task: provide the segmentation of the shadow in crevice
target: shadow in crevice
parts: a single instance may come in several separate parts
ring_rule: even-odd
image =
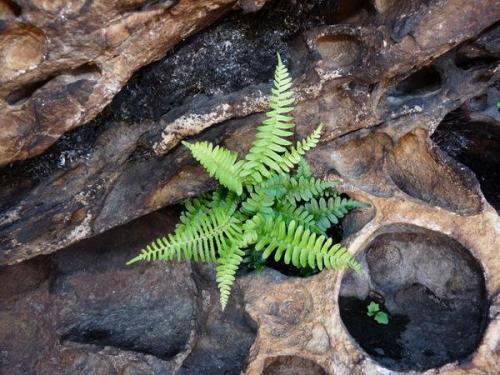
[[[263,375],[326,375],[327,373],[325,369],[315,362],[309,359],[291,355],[289,356],[279,356],[266,359],[265,367],[263,371]]]
[[[460,110],[456,110],[445,117],[432,136],[432,140],[445,152],[450,156],[471,169],[478,179],[483,194],[488,202],[498,211],[500,211],[500,163],[500,125],[492,122],[473,120]]]
[[[388,104],[399,104],[411,100],[435,94],[441,89],[442,83],[441,73],[433,66],[425,66],[398,83],[392,88],[387,91]]]

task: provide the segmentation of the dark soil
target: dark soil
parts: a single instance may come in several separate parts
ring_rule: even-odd
[[[375,299],[368,297],[363,300],[353,297],[342,297],[338,300],[341,307],[341,315],[345,325],[349,327],[351,335],[357,338],[362,348],[369,354],[374,357],[382,358],[387,357],[397,360],[403,359],[403,354],[404,350],[401,335],[405,329],[409,321],[408,317],[399,314],[389,315],[389,325],[378,324],[373,318],[367,315],[367,305]],[[381,311],[387,312],[385,305],[379,301]]]

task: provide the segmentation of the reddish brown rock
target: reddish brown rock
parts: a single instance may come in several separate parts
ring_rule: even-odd
[[[17,3],[12,1],[2,2],[4,22],[0,31],[0,139],[0,165],[35,156],[44,151],[64,133],[94,118],[111,100],[137,69],[163,56],[165,52],[190,35],[208,25],[234,6],[237,0],[192,1],[188,0],[155,2],[146,0],[124,1],[118,3],[110,1],[32,1]]]
[[[65,135],[39,157],[0,170],[0,263],[23,263],[0,268],[0,372],[18,373],[176,373],[317,374],[392,374],[400,372],[430,374],[495,374],[499,372],[500,213],[500,116],[498,110],[498,1],[378,1],[370,2],[297,2],[272,2],[254,15],[235,14],[182,44],[172,54],[135,75],[99,119]],[[226,314],[219,311],[212,268],[188,264],[162,264],[125,268],[122,263],[147,240],[170,229],[176,219],[169,209],[116,229],[111,228],[216,186],[178,143],[185,137],[211,140],[244,154],[265,108],[276,49],[290,67],[297,89],[296,117],[298,138],[305,136],[321,120],[327,127],[321,145],[307,156],[317,176],[342,180],[341,190],[372,205],[370,209],[352,211],[343,222],[342,242],[362,261],[362,272],[323,272],[308,279],[286,276],[274,270],[241,275]],[[85,64],[72,67],[50,81],[37,81],[22,73],[31,90],[9,90],[9,101],[23,100],[28,91],[38,100],[61,101],[64,108],[40,107],[40,119],[53,119],[54,129],[63,127],[57,116],[80,109],[79,98],[92,97],[93,83],[100,80],[100,66]],[[13,53],[14,67],[22,53],[26,65],[50,51],[44,30],[62,14],[69,20],[86,10],[83,2],[45,2],[33,4],[32,25],[26,51]],[[136,48],[144,15],[172,13],[176,5],[158,1],[138,10],[145,2],[122,2],[119,8],[134,15],[125,29],[121,21],[108,27],[104,40],[91,35],[76,47],[84,56],[90,43]],[[368,300],[377,300],[390,315],[390,324],[382,327],[365,314]],[[6,36],[1,43],[10,44],[11,21],[27,10],[3,1]],[[260,1],[239,1],[247,11],[260,7]],[[72,243],[108,231],[102,235],[56,252]],[[105,13],[95,15],[94,26],[107,20]],[[113,61],[130,61],[134,55],[116,55]],[[13,118],[31,115],[20,106]],[[243,307],[254,322],[248,322]]]
[[[319,122],[325,123],[327,129],[323,137],[327,149],[338,148],[333,154],[320,147],[310,157],[320,173],[328,173],[334,169],[355,186],[374,193],[388,195],[401,188],[412,196],[462,212],[475,213],[480,209],[477,186],[458,177],[440,159],[431,152],[426,156],[427,141],[423,138],[412,148],[407,141],[390,151],[399,138],[417,128],[422,128],[430,135],[445,115],[467,100],[484,94],[498,78],[496,40],[497,28],[488,29],[475,43],[465,41],[492,24],[497,15],[489,2],[478,2],[475,11],[484,14],[469,22],[468,6],[463,6],[462,21],[465,26],[458,35],[454,26],[439,22],[447,11],[457,18],[459,10],[454,2],[443,1],[438,4],[417,6],[409,13],[405,28],[395,27],[399,7],[360,21],[349,16],[344,24],[314,28],[304,33],[302,37],[280,42],[284,59],[293,58],[292,71],[296,77],[297,93],[296,119],[298,136],[303,137]],[[140,81],[129,88],[130,101],[116,101],[114,117],[125,121],[90,124],[40,158],[3,168],[0,195],[2,201],[0,226],[1,262],[12,263],[38,254],[51,252],[210,187],[207,177],[182,148],[173,149],[183,137],[195,135],[208,128],[203,137],[226,143],[230,148],[244,152],[265,106],[269,86],[253,78],[253,84],[236,91],[217,95],[217,86],[162,115],[154,115],[142,121],[122,115],[133,105],[142,110],[146,98],[136,97]],[[195,79],[191,90],[198,90],[197,73],[208,86],[215,79],[222,86],[236,73],[241,81],[248,70],[236,70],[253,58],[254,52],[243,48],[260,48],[253,34],[247,34],[253,19],[253,14],[244,21],[232,21],[232,29],[214,28],[183,48],[188,57],[178,57],[189,62],[201,53],[204,59],[197,60],[199,68],[183,79]],[[46,119],[55,127],[65,127],[64,112],[74,114],[79,111],[82,96],[93,98],[93,83],[101,69],[92,63],[81,66],[56,77],[34,92],[32,109],[6,113],[16,118],[31,117],[33,108],[39,108],[37,120]],[[142,75],[152,87],[148,94],[153,97],[172,79],[179,88],[178,80],[184,66],[165,76],[153,70]],[[436,183],[441,178],[448,177],[439,191],[426,191],[415,182],[428,178],[420,171],[409,171],[416,162],[432,167],[441,177],[428,177]],[[241,60],[235,65],[230,60],[226,69],[214,69],[202,45],[207,45],[222,57],[230,47]],[[423,29],[418,25],[425,24],[439,35],[441,43],[427,43],[424,36],[419,36],[419,44],[411,46],[411,38],[401,36]],[[187,7],[182,1],[170,9],[148,8],[126,20],[160,13],[172,18]],[[380,168],[387,152],[394,153],[390,175],[365,173],[368,168]],[[139,31],[123,41],[132,49],[140,49],[148,41],[133,42],[142,35]],[[32,136],[48,138],[57,131],[31,132],[28,126],[23,142]],[[264,39],[273,26],[279,32],[273,17],[258,36]],[[460,184],[464,185],[450,202],[446,193]],[[124,52],[113,57],[115,62],[131,59],[131,54]],[[261,74],[262,64],[258,58],[251,67]],[[269,74],[272,70],[274,50],[265,50],[270,56]],[[18,140],[17,130],[10,132],[8,128],[1,131]],[[44,104],[48,99],[62,104],[61,108]],[[219,39],[237,35],[239,41]],[[153,23],[147,27],[161,27],[162,23]],[[161,39],[174,34],[162,33]],[[29,71],[21,77],[29,78]],[[307,23],[296,28],[307,28]],[[463,45],[452,49],[463,40]]]

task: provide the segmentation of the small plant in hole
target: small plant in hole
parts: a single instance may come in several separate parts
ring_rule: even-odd
[[[373,318],[377,323],[385,325],[389,323],[389,317],[387,313],[380,310],[380,308],[379,304],[372,301],[367,306],[367,314],[368,316]]]
[[[296,267],[316,269],[350,267],[358,272],[360,266],[346,248],[326,237],[326,231],[351,209],[367,206],[350,198],[342,198],[332,189],[337,182],[315,178],[303,158],[306,152],[317,145],[323,125],[319,125],[307,138],[294,144],[288,138],[293,135],[294,124],[292,115],[294,101],[291,78],[279,55],[270,102],[270,108],[263,123],[258,126],[257,133],[250,150],[243,160],[239,160],[236,153],[208,142],[183,143],[211,176],[217,179],[221,186],[212,193],[185,200],[185,209],[173,234],[158,238],[127,263],[132,264],[139,261],[176,260],[189,260],[216,263],[216,279],[220,293],[220,302],[223,310],[227,304],[236,273],[245,257],[259,268],[263,260],[273,255],[275,262],[283,261]]]

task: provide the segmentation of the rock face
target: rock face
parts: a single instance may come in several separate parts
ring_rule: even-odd
[[[12,263],[42,253],[52,252],[210,187],[208,179],[183,149],[175,147],[183,137],[194,136],[225,143],[237,151],[245,151],[264,108],[276,49],[289,61],[297,84],[297,132],[304,137],[320,120],[326,124],[325,148],[335,147],[335,158],[322,160],[318,165],[328,163],[325,173],[335,171],[357,187],[369,192],[388,195],[396,188],[416,198],[465,214],[478,213],[481,205],[475,179],[457,171],[453,164],[442,162],[438,151],[429,149],[427,132],[431,134],[444,116],[468,100],[483,95],[495,96],[493,85],[497,78],[496,60],[497,28],[488,29],[474,40],[468,42],[497,19],[496,8],[486,1],[467,2],[462,7],[446,2],[413,8],[404,28],[396,20],[403,9],[395,6],[383,14],[371,9],[326,9],[322,2],[312,6],[277,3],[261,9],[263,22],[256,25],[255,14],[235,16],[184,43],[171,55],[138,73],[97,120],[65,135],[42,156],[5,167],[1,170],[0,263]],[[386,160],[391,166],[388,174],[363,174],[364,170],[386,162],[383,156],[388,151],[394,156]],[[465,26],[457,30],[454,23],[444,28],[443,17],[462,19]],[[424,169],[410,170],[420,162],[419,157],[434,173],[426,173]],[[495,123],[497,113],[484,113]],[[223,63],[229,54],[234,60]],[[356,158],[359,152],[366,156],[362,159]],[[475,112],[488,110],[471,108]]]
[[[49,132],[29,132],[25,150],[5,161],[33,156],[60,138],[40,156],[6,165],[0,171],[0,263],[4,265],[0,275],[1,310],[0,321],[2,371],[25,373],[139,373],[354,374],[385,374],[400,371],[453,374],[500,374],[500,263],[499,146],[498,77],[500,4],[496,1],[322,1],[301,2],[275,0],[264,6],[260,1],[239,1],[241,7],[256,14],[235,13],[183,42],[162,59],[138,71],[95,120],[81,125],[97,114],[139,66],[159,57],[176,41],[163,34],[148,44],[130,34],[113,52],[98,58],[131,59],[137,49],[150,48],[153,58],[128,65],[121,80],[114,92],[97,94],[95,107],[80,104],[86,114],[71,123],[61,111]],[[372,204],[372,209],[355,211],[343,221],[343,241],[365,266],[360,274],[324,272],[306,279],[288,277],[274,270],[242,275],[230,304],[232,310],[222,315],[217,308],[212,269],[193,265],[161,265],[124,268],[123,263],[132,250],[174,224],[173,210],[162,211],[122,229],[110,229],[215,186],[178,142],[185,137],[210,140],[245,153],[265,109],[276,50],[280,52],[295,77],[297,136],[303,137],[321,121],[327,125],[322,144],[307,156],[317,176],[340,179],[342,191]],[[139,14],[160,14],[180,20],[197,16],[196,28],[216,18],[235,3],[220,1],[196,14],[187,10],[213,2],[150,2]],[[31,116],[34,100],[50,100],[51,81],[35,88],[29,98],[9,90],[10,100],[20,97],[20,103],[0,108],[0,116],[16,108],[16,118]],[[26,57],[3,58],[0,63],[36,59],[40,31],[29,28],[2,41],[26,39]],[[390,314],[391,324],[382,328],[363,314],[369,300],[379,301]],[[29,11],[39,12],[40,6],[23,7],[8,1],[9,23]],[[36,151],[30,142],[41,135],[51,138]],[[82,63],[85,78],[96,74],[95,65]],[[166,27],[163,21],[141,23],[141,33],[154,25]],[[116,238],[132,232],[137,228],[137,242]],[[11,140],[20,142],[17,124]],[[27,71],[24,83],[36,84]],[[80,88],[92,79],[77,79]],[[73,48],[85,54],[85,43]],[[102,237],[73,243],[105,232]],[[64,91],[75,81],[65,80]],[[178,7],[190,16],[173,12]],[[246,320],[243,307],[254,322]]]
[[[0,58],[0,121],[2,128],[0,135],[0,165],[38,155],[51,145],[67,131],[91,120],[103,109],[137,69],[163,56],[166,51],[196,31],[211,23],[236,4],[236,0],[224,0],[204,1],[178,0],[155,1],[147,0],[129,0],[117,2],[107,0],[31,1],[20,2],[1,0]]]
[[[49,256],[43,256],[14,266],[0,268],[0,359],[0,373],[11,374],[160,374],[239,373],[256,334],[243,310],[241,294],[236,290],[232,304],[224,314],[219,311],[217,290],[211,281],[214,269],[197,267],[184,263],[171,267],[165,264],[125,268],[123,263],[154,237],[172,229],[178,217],[177,209],[166,209]]]
[[[382,233],[378,234],[361,256],[363,268],[360,274],[350,272],[344,277],[340,291],[339,306],[341,317],[348,330],[362,347],[384,366],[397,370],[424,370],[442,365],[465,357],[473,352],[481,338],[486,320],[487,303],[483,274],[480,266],[470,253],[459,243],[437,232],[404,225],[385,226]],[[372,320],[366,319],[366,309],[371,300],[381,303],[391,312],[391,325],[387,327],[381,326]]]

